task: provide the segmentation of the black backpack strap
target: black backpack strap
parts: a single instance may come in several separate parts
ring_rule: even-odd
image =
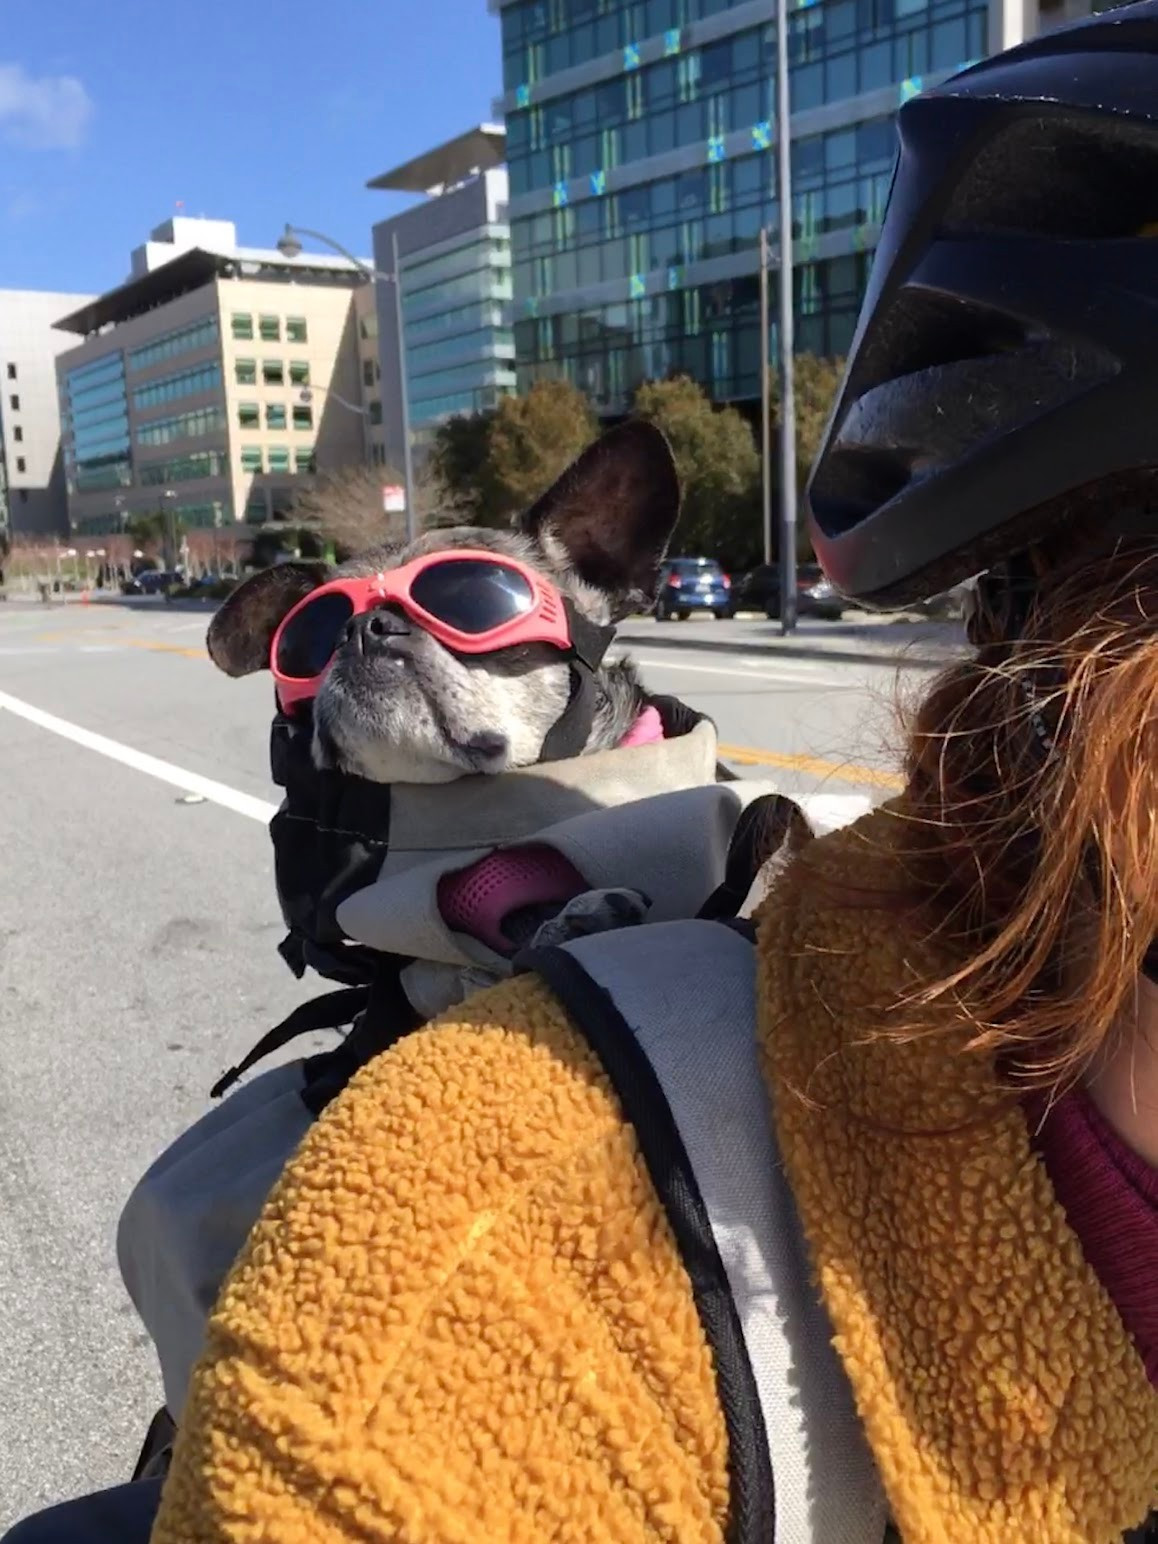
[[[635,1130],[642,1155],[658,1197],[667,1214],[716,1365],[717,1385],[728,1437],[731,1505],[727,1535],[728,1544],[765,1544],[773,1535],[774,1500],[771,1461],[761,1406],[738,1315],[695,1172],[657,1074],[611,996],[565,947],[528,951],[516,959],[516,971],[535,973],[544,980],[600,1060],[621,1102],[625,1116]]]
[[[368,1000],[341,1045],[307,1059],[304,1066],[305,1082],[300,1098],[316,1118],[343,1089],[360,1068],[426,1022],[409,1001],[401,982],[401,971],[408,962],[393,956],[383,956],[382,966],[368,990]]]
[[[210,1096],[215,1099],[222,1097],[247,1072],[261,1060],[279,1050],[301,1035],[327,1029],[335,1029],[352,1022],[367,1007],[371,988],[360,986],[329,993],[301,1005],[277,1025],[264,1034],[239,1063],[232,1067],[219,1078],[210,1091]]]
[[[747,898],[760,871],[766,862],[788,843],[792,849],[811,837],[811,830],[801,809],[794,801],[781,794],[768,794],[755,799],[742,810],[730,841],[723,881],[709,897],[697,914],[701,919],[717,921],[735,917]]]

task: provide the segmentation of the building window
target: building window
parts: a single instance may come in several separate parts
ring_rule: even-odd
[[[11,411],[20,411],[20,398],[18,394],[11,394],[9,399]]]
[[[367,359],[363,361],[363,383],[367,386],[372,386],[375,384],[374,363],[373,359]]]
[[[216,361],[199,368],[150,382],[133,392],[133,402],[136,409],[141,410],[153,407],[186,395],[204,393],[219,390],[221,386],[221,365]]]
[[[300,360],[290,361],[289,368],[289,377],[292,384],[300,386],[308,385],[310,377],[310,367],[308,361]]]
[[[284,366],[282,360],[262,360],[262,380],[267,385],[275,385],[280,386],[284,384]]]
[[[382,405],[380,399],[372,399],[368,405],[368,410],[369,422],[373,425],[380,425],[382,422]]]
[[[238,385],[255,385],[257,380],[256,367],[256,361],[248,358],[242,359],[235,360],[235,380]]]
[[[226,426],[226,416],[223,407],[216,406],[195,410],[168,418],[150,421],[138,426],[135,436],[139,445],[155,446],[168,444],[177,439],[198,437],[223,431]]]
[[[309,430],[313,428],[313,419],[312,406],[308,405],[295,405],[292,410],[292,422],[294,430]]]
[[[142,486],[160,486],[172,482],[220,476],[225,471],[224,454],[219,451],[194,452],[168,461],[147,463],[140,468],[139,479]]]
[[[263,341],[280,341],[281,335],[280,318],[276,316],[262,315],[259,320],[259,326],[260,336]]]
[[[17,380],[17,368],[16,364],[11,362],[7,364],[7,378],[10,380]]]
[[[316,471],[314,446],[298,447],[294,453],[294,459],[295,471],[299,473],[306,473]]]
[[[252,340],[254,336],[253,321],[252,315],[247,313],[233,313],[231,317],[232,337],[237,340]]]
[[[268,454],[269,472],[288,472],[290,468],[290,452],[288,447],[270,447]]]
[[[241,467],[244,472],[259,473],[263,471],[263,452],[261,447],[242,447],[240,457]]]
[[[246,402],[238,403],[238,421],[239,427],[247,429],[255,429],[260,427],[260,409],[258,403]]]
[[[214,315],[162,336],[148,344],[130,352],[127,357],[130,369],[140,370],[187,351],[206,347],[218,340],[218,319]]]
[[[307,319],[300,317],[287,317],[286,322],[286,335],[287,341],[295,343],[304,343],[308,341]]]
[[[284,404],[276,403],[268,403],[266,407],[266,426],[270,429],[285,430],[287,422],[286,409]]]
[[[16,457],[16,471],[23,474],[26,470],[26,462],[24,457]]]
[[[20,444],[23,440],[23,427],[18,425],[14,426],[13,433],[14,441]]]

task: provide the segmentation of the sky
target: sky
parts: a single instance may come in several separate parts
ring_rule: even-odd
[[[159,223],[179,213],[234,220],[242,245],[273,246],[286,220],[330,234],[360,255],[370,252],[370,227],[413,199],[365,189],[366,180],[492,116],[492,102],[501,89],[500,26],[480,0],[170,0],[0,0],[0,287],[86,293],[107,290],[127,277],[130,253]]]

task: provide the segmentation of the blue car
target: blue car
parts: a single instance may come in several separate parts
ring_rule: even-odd
[[[656,620],[687,619],[693,611],[708,611],[721,620],[731,617],[734,611],[729,577],[715,560],[702,557],[679,557],[665,560],[661,567],[659,589],[655,607]]]

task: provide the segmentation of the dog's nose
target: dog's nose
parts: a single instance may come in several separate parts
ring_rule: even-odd
[[[369,655],[383,650],[391,638],[407,635],[410,631],[405,619],[388,609],[380,607],[355,615],[346,625],[343,642],[351,645],[358,653]]]

